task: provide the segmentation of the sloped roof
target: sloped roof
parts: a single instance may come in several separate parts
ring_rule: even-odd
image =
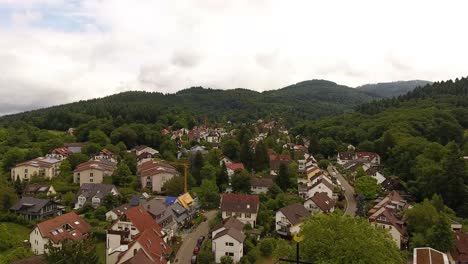
[[[116,190],[118,194],[118,191],[114,184],[91,183],[83,183],[80,187],[80,188],[76,197],[76,200],[81,195],[87,198],[95,197],[95,196],[99,198],[103,198],[108,194],[112,192],[112,190]]]
[[[319,192],[321,193],[315,193],[310,199],[324,212],[330,212],[330,210],[334,207],[335,203],[335,201],[328,196],[327,193],[323,192]]]
[[[306,217],[310,215],[310,213],[302,204],[298,203],[295,203],[279,209],[279,211],[285,215],[285,216],[293,226],[299,224],[305,216]]]
[[[51,200],[47,199],[40,199],[32,197],[22,197],[16,204],[10,208],[10,210],[19,211],[19,210],[33,213],[37,213],[41,211],[44,207],[50,203],[54,203]]]
[[[125,213],[126,216],[133,224],[138,230],[140,232],[142,232],[148,229],[152,229],[156,230],[161,236],[161,228],[153,219],[149,213],[145,210],[143,206],[139,206],[130,208]]]
[[[71,212],[66,214],[61,215],[54,218],[37,224],[37,226],[42,236],[42,237],[50,239],[56,243],[65,239],[77,240],[81,240],[84,238],[86,238],[91,231],[91,226],[74,212]],[[72,229],[69,231],[65,230],[64,225],[68,225]]]
[[[165,256],[167,257],[170,255],[171,249],[160,236],[161,232],[154,228],[150,228],[145,230],[136,237],[129,245],[129,250],[131,250],[133,245],[138,242],[142,248],[145,252],[147,257],[149,257],[153,262],[150,263],[162,264],[167,263]],[[141,255],[139,259],[144,259]]]
[[[74,172],[79,172],[92,169],[96,170],[113,172],[115,168],[115,164],[111,162],[104,160],[91,160],[80,164],[75,168]]]
[[[188,192],[181,195],[177,198],[177,200],[184,208],[189,209],[193,202],[193,199],[189,193]]]
[[[168,164],[162,162],[151,160],[147,161],[142,163],[143,164],[138,165],[138,173],[139,173],[141,177],[151,176],[163,173],[167,173],[177,175],[179,175],[179,172],[172,166]]]
[[[237,212],[252,213],[257,213],[258,211],[260,201],[259,196],[255,195],[239,194],[223,194],[221,200],[221,211]]]
[[[51,186],[49,185],[45,185],[34,183],[36,184],[31,184],[27,185],[27,186],[24,191],[24,194],[30,194],[43,193],[47,193],[49,190]]]
[[[223,236],[227,235],[233,238],[241,243],[245,240],[246,236],[245,235],[242,231],[235,228],[229,228],[217,233],[213,239],[214,240],[215,240]]]
[[[152,261],[148,256],[143,249],[139,249],[135,255],[131,258],[121,263],[124,264],[152,264],[156,263]]]
[[[427,247],[425,248],[415,248],[413,252],[414,262],[412,263],[417,264],[449,264],[448,258],[447,255],[441,252],[431,248]]]
[[[245,169],[244,165],[241,163],[229,163],[225,164],[226,167],[227,168],[234,171],[237,170],[241,169]]]
[[[34,159],[20,163],[18,163],[15,167],[23,166],[27,166],[43,168],[51,168],[55,165],[61,162],[60,160],[54,158],[48,157],[39,157]]]
[[[339,159],[342,160],[353,160],[354,154],[355,153],[349,152],[339,152],[338,155]]]
[[[274,182],[272,178],[260,178],[254,177],[252,183],[252,187],[262,187],[269,188],[273,186]]]

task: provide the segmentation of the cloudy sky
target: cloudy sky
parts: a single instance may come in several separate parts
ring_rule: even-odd
[[[145,90],[172,92],[192,86],[202,86],[224,89],[242,87],[260,91],[277,88],[308,79],[327,79],[349,86],[388,81],[418,79],[434,81],[454,78],[468,75],[467,1],[374,1],[338,1],[198,0],[187,1],[179,0],[0,0],[0,114],[11,113],[34,108],[103,96],[127,90]]]

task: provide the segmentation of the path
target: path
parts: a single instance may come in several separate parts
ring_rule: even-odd
[[[347,205],[344,213],[347,215],[354,216],[356,212],[357,208],[357,203],[354,194],[355,194],[354,189],[342,175],[337,171],[335,167],[331,166],[330,165],[327,169],[330,175],[332,175],[336,177],[336,178],[341,184],[344,189],[344,193],[347,203]]]
[[[176,257],[174,263],[181,264],[191,264],[191,258],[193,254],[193,250],[197,243],[198,238],[201,236],[207,237],[209,230],[209,221],[216,217],[217,212],[218,211],[215,210],[204,213],[207,219],[194,229],[190,233],[183,237],[183,243],[177,252]]]

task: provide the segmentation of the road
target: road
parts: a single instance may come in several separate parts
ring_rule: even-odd
[[[201,236],[207,237],[209,230],[209,221],[215,217],[218,211],[214,210],[204,213],[205,217],[206,215],[207,220],[202,223],[194,229],[188,234],[182,238],[183,242],[176,255],[174,263],[183,264],[191,264],[191,258],[193,254],[193,250],[197,243],[198,238]]]
[[[357,203],[354,194],[354,189],[342,175],[337,171],[335,167],[331,166],[330,165],[327,169],[330,175],[335,175],[335,176],[345,190],[344,193],[347,203],[347,205],[344,213],[347,215],[354,216],[356,212],[357,208]]]

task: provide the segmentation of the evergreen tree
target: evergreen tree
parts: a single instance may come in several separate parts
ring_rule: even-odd
[[[443,167],[446,179],[446,191],[441,193],[444,199],[448,206],[456,210],[459,214],[463,214],[462,216],[466,217],[467,210],[465,210],[466,206],[466,201],[468,198],[467,188],[465,184],[468,180],[467,172],[465,169],[465,165],[458,147],[454,142],[451,142],[446,146],[447,152],[442,162]]]
[[[266,145],[263,141],[259,141],[256,147],[253,160],[253,168],[258,172],[268,169],[269,165],[269,158],[268,151]]]
[[[202,181],[201,170],[204,165],[204,160],[203,156],[199,150],[192,159],[191,165],[190,170],[191,168],[191,173],[192,175],[196,181],[197,186],[199,186],[200,185]]]
[[[223,162],[221,167],[218,171],[216,175],[216,183],[218,187],[219,187],[221,191],[224,191],[229,183],[229,178],[226,167],[225,163]]]
[[[240,157],[241,162],[243,163],[247,170],[248,170],[252,169],[253,159],[253,155],[252,150],[250,147],[249,141],[247,140],[245,140],[241,146]]]
[[[201,207],[204,209],[211,209],[218,208],[219,206],[220,198],[219,189],[215,181],[211,180],[204,179],[200,187],[195,189],[196,194],[200,201]]]
[[[233,192],[240,193],[250,193],[251,191],[251,177],[249,173],[245,170],[236,170],[234,174],[231,179],[231,184],[233,191]]]
[[[276,184],[284,191],[286,191],[290,186],[290,181],[289,177],[288,168],[285,164],[280,164],[278,176],[275,179]]]

